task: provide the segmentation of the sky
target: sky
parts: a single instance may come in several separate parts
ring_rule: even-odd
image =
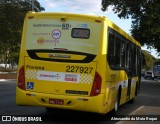
[[[101,1],[103,0],[36,0],[40,2],[41,6],[45,8],[45,12],[69,12],[74,13],[87,14],[91,14],[105,16],[113,22],[122,29],[129,34],[130,34],[131,24],[132,19],[121,19],[112,11],[112,7],[109,7],[105,12],[101,11]],[[148,49],[147,46],[143,46],[142,49],[145,50],[149,51],[151,54],[157,58],[159,58],[156,54],[156,50],[152,49]]]

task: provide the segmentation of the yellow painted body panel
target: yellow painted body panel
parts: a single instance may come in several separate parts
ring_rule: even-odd
[[[16,88],[16,103],[19,105],[25,105],[36,106],[51,107],[65,109],[75,110],[84,111],[96,112],[100,113],[104,113],[103,106],[103,94],[98,95],[100,96],[93,97],[89,97],[73,96],[59,95],[47,94],[34,92],[24,91],[18,88]],[[64,100],[64,105],[53,105],[48,102],[49,98],[65,99]],[[70,101],[72,103],[68,104],[66,104]],[[30,96],[25,95],[27,94],[30,94]],[[44,103],[42,100],[40,99],[44,99]],[[22,99],[19,99],[20,98]]]
[[[36,60],[32,60],[28,57],[25,57],[25,65],[26,75],[25,82],[34,82],[34,86],[35,88],[33,90],[27,89],[34,92],[48,93],[59,94],[66,94],[66,90],[72,90],[83,91],[87,91],[89,96],[90,92],[92,85],[96,64],[96,62],[93,62],[88,64],[70,63],[69,65],[75,67],[75,66],[84,67],[82,68],[88,67],[92,67],[92,73],[88,74],[82,73],[74,73],[66,72],[66,68],[68,65],[69,64],[63,63],[54,63],[43,61]],[[59,79],[59,77],[60,76],[62,76],[66,74],[74,74],[78,76],[79,76],[79,83],[78,81],[76,82],[64,80]],[[85,80],[86,77],[91,77],[87,80]],[[53,75],[54,76],[56,77],[54,79]],[[37,69],[38,67],[39,69],[39,70]],[[53,77],[49,77],[50,76],[51,76]],[[56,75],[60,75],[58,76]]]

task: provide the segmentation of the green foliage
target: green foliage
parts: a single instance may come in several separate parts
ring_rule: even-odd
[[[145,65],[144,64],[142,68],[145,70],[148,70],[152,69],[153,66],[156,61],[157,61],[156,58],[155,58],[149,53],[147,53],[149,52],[144,50],[141,52],[143,52],[145,59],[146,62]]]
[[[156,65],[160,65],[160,59],[157,59],[154,64]]]
[[[17,64],[19,59],[19,52],[13,51],[12,51],[9,56],[8,59],[9,57],[10,62],[9,63],[13,66]]]
[[[132,26],[131,33],[134,38],[139,41],[142,45],[146,44],[147,45],[152,46],[157,49],[158,52],[160,52],[160,30],[160,0],[141,0],[137,1],[129,0],[102,0],[102,11],[106,11],[107,7],[111,5],[113,6],[113,11],[118,14],[119,17],[122,18],[132,18]]]
[[[23,24],[24,18],[27,12],[32,10],[32,7],[31,0],[0,0],[0,30],[1,28],[0,33],[0,61],[5,61],[6,64],[9,60],[7,59],[11,59],[15,60],[13,58],[9,58],[12,56],[17,57],[19,52],[19,50],[21,39]],[[34,6],[34,11],[43,11],[44,9],[37,0],[33,0]],[[17,62],[17,60],[14,61]],[[5,55],[8,54],[10,55]],[[13,55],[14,54],[16,55]]]

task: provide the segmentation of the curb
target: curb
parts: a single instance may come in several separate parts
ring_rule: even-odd
[[[16,71],[14,72],[0,72],[0,74],[13,74],[18,73]]]
[[[16,81],[16,79],[0,79],[0,81]]]

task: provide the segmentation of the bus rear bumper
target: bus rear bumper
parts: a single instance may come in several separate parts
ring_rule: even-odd
[[[55,108],[66,109],[73,110],[84,111],[98,113],[104,114],[103,106],[103,102],[104,94],[100,94],[97,96],[92,97],[80,96],[62,95],[47,94],[34,92],[26,91],[22,90],[17,87],[16,90],[16,104],[19,105],[24,106],[39,106],[51,108]],[[55,100],[55,102],[50,102],[50,100]]]

